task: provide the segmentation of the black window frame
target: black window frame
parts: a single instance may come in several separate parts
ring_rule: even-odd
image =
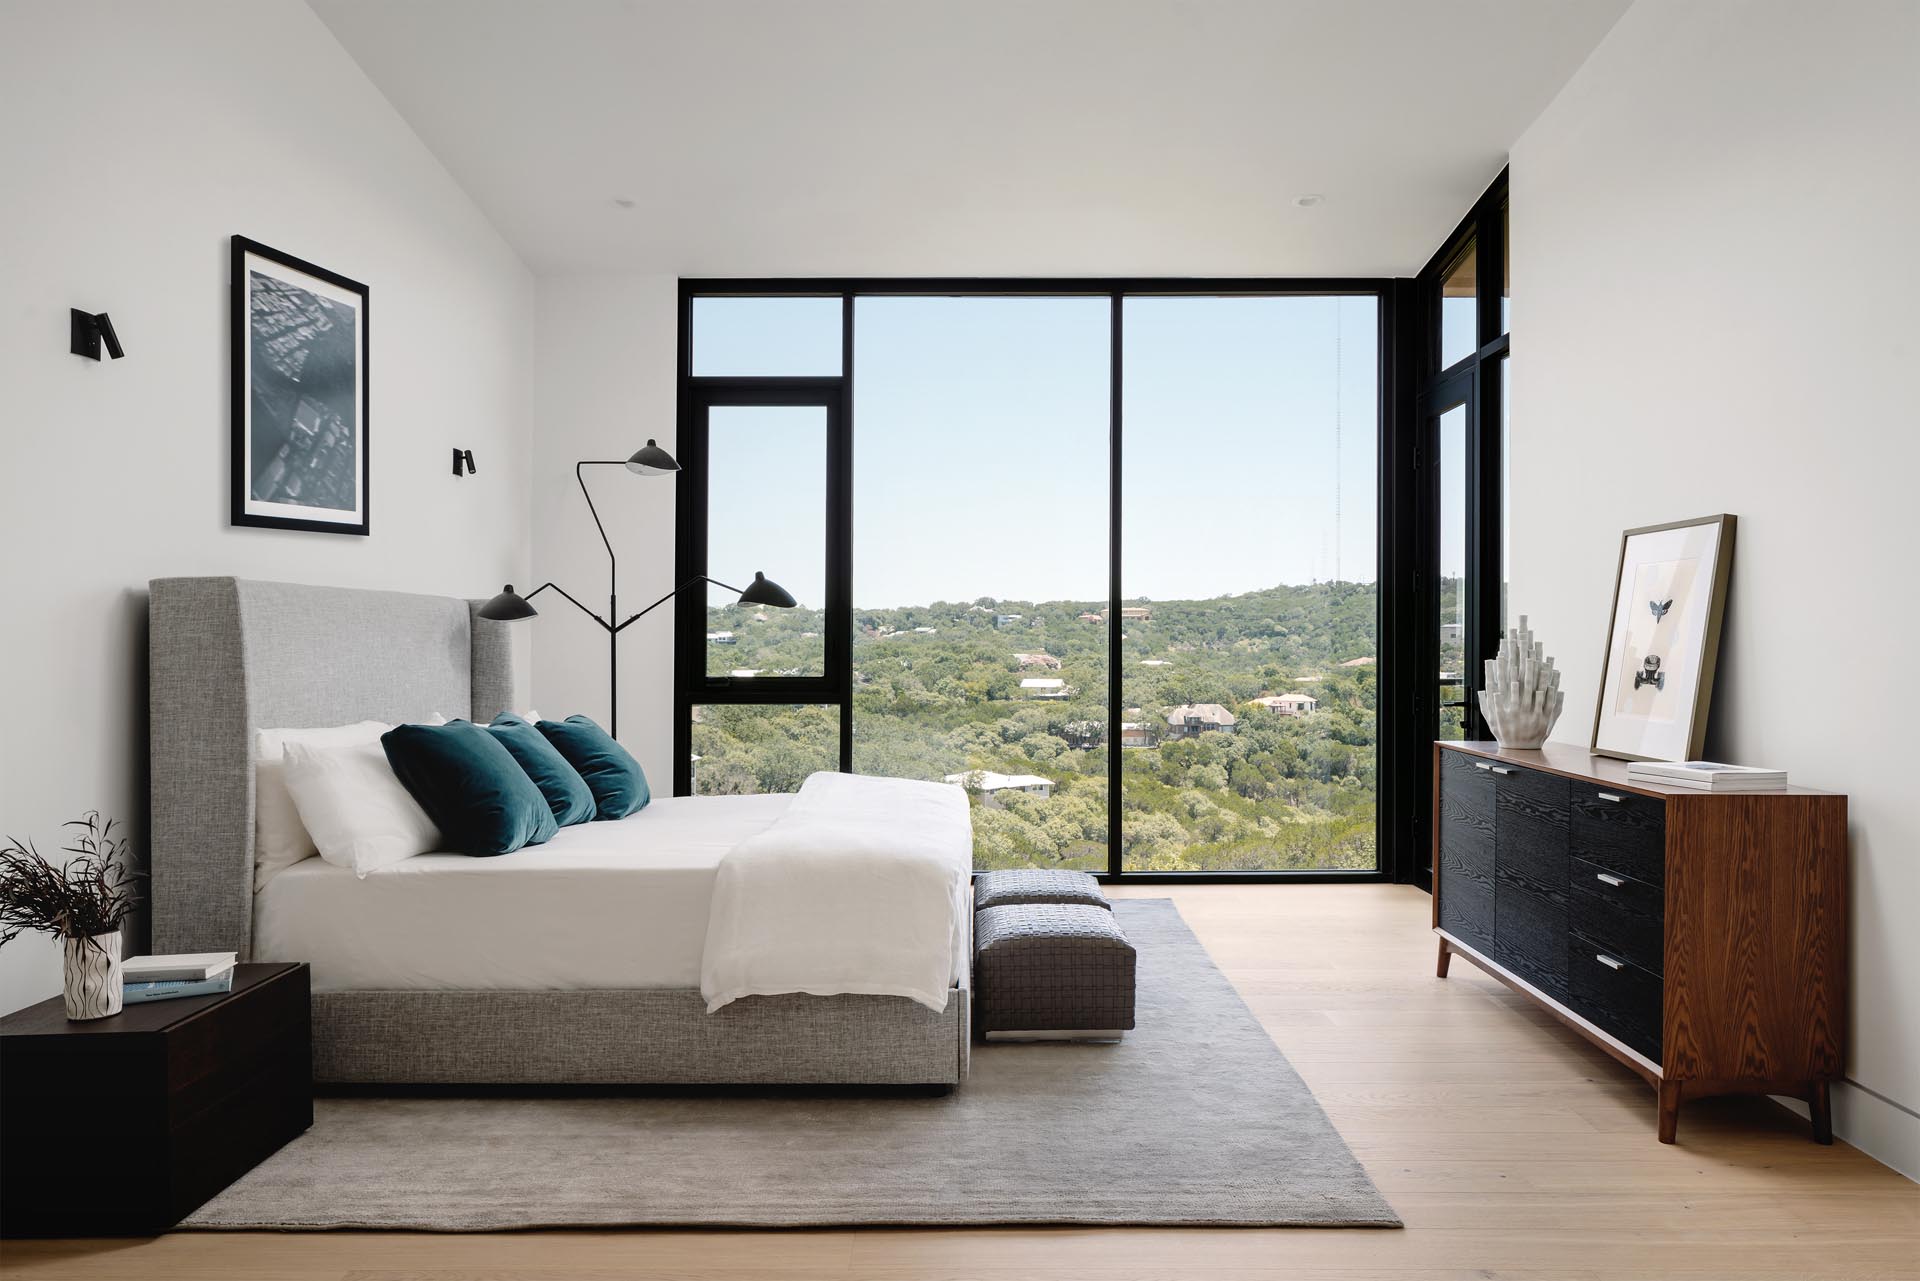
[[[853,750],[851,641],[854,338],[854,303],[862,296],[1106,297],[1110,300],[1109,477],[1109,606],[1118,618],[1122,571],[1124,408],[1124,303],[1127,297],[1367,296],[1377,301],[1377,543],[1379,678],[1376,733],[1376,866],[1367,871],[1131,872],[1122,868],[1121,735],[1108,732],[1108,868],[1099,878],[1140,884],[1405,882],[1427,861],[1407,839],[1410,829],[1400,816],[1422,789],[1407,773],[1406,754],[1390,748],[1417,730],[1416,705],[1407,678],[1415,673],[1404,647],[1417,633],[1417,617],[1395,603],[1390,584],[1411,573],[1430,529],[1406,503],[1421,491],[1412,434],[1416,425],[1409,389],[1422,324],[1410,280],[1366,277],[1296,278],[920,278],[916,277],[776,278],[688,278],[679,280],[677,449],[684,469],[676,504],[677,582],[703,572],[708,508],[703,410],[712,403],[797,403],[780,396],[829,386],[838,391],[837,424],[844,439],[829,468],[829,599],[822,628],[843,646],[844,660],[825,677],[718,681],[706,675],[704,594],[674,603],[674,795],[690,793],[692,711],[701,704],[839,704],[841,770],[850,772]],[[693,300],[727,297],[841,297],[842,363],[838,377],[700,376],[693,373]],[[1119,627],[1109,628],[1109,715],[1116,727],[1123,705]],[[766,397],[748,401],[716,401],[721,395]]]
[[[1501,318],[1508,246],[1509,174],[1504,167],[1412,282],[1413,309],[1420,320],[1406,334],[1417,368],[1410,421],[1421,524],[1426,532],[1412,577],[1411,610],[1417,635],[1409,639],[1408,657],[1418,664],[1407,742],[1398,744],[1401,774],[1416,785],[1404,814],[1411,863],[1403,879],[1430,891],[1432,871],[1433,740],[1440,708],[1438,629],[1440,605],[1439,514],[1441,476],[1437,429],[1438,410],[1458,402],[1466,405],[1466,581],[1463,734],[1469,741],[1492,738],[1478,705],[1485,661],[1496,652],[1502,628],[1504,469],[1502,362],[1509,357],[1512,339]],[[1441,282],[1471,244],[1476,252],[1476,347],[1469,355],[1441,368]]]

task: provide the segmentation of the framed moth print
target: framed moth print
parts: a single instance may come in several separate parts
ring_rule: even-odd
[[[364,535],[369,533],[370,471],[368,413],[368,286],[237,235],[231,240],[232,442],[232,525]]]
[[[1702,752],[1734,544],[1735,516],[1721,515],[1631,530],[1623,534],[1609,636],[1591,745],[1593,754],[1632,760],[1696,760]]]

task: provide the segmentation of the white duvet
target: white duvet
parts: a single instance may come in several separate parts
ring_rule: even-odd
[[[823,772],[810,776],[785,812],[764,830],[740,842],[720,861],[714,885],[701,972],[701,990],[710,1013],[744,996],[789,993],[898,995],[942,1011],[965,957],[965,900],[972,862],[970,821],[965,793],[953,785]]]

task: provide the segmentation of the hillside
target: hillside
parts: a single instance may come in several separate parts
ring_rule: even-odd
[[[1147,726],[1153,745],[1125,749],[1122,800],[1124,866],[1138,870],[1258,870],[1373,867],[1376,667],[1343,663],[1375,656],[1376,591],[1371,584],[1336,583],[1272,589],[1210,600],[1125,602],[1151,616],[1123,619],[1124,720]],[[974,770],[1037,776],[1052,783],[1050,796],[1003,792],[988,801],[975,794],[976,862],[981,867],[1040,865],[1104,869],[1107,861],[1107,629],[1098,602],[983,600],[855,612],[854,767],[861,772],[931,779]],[[833,768],[837,755],[837,708],[702,707],[694,732],[697,791],[708,793],[791,790],[814,768]],[[733,644],[709,646],[713,669],[818,672],[823,650],[818,612],[710,609],[709,629],[734,634]],[[1165,713],[1182,704],[1219,704],[1238,718],[1234,726],[1175,740]],[[1319,700],[1313,712],[1291,718],[1250,702],[1259,696],[1299,691]],[[1022,679],[1063,680],[1064,698],[1024,689]]]

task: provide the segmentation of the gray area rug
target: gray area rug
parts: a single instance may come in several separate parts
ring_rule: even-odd
[[[1398,1226],[1397,1219],[1299,1077],[1219,972],[1169,900],[1120,900],[1114,909],[1139,953],[1138,1029],[1116,1045],[1058,1043],[977,1045],[969,1078],[948,1097],[770,1093],[320,1098],[313,1128],[190,1217],[183,1226],[224,1229],[380,1228],[455,1231],[567,1226],[993,1225],[1002,1224]]]

